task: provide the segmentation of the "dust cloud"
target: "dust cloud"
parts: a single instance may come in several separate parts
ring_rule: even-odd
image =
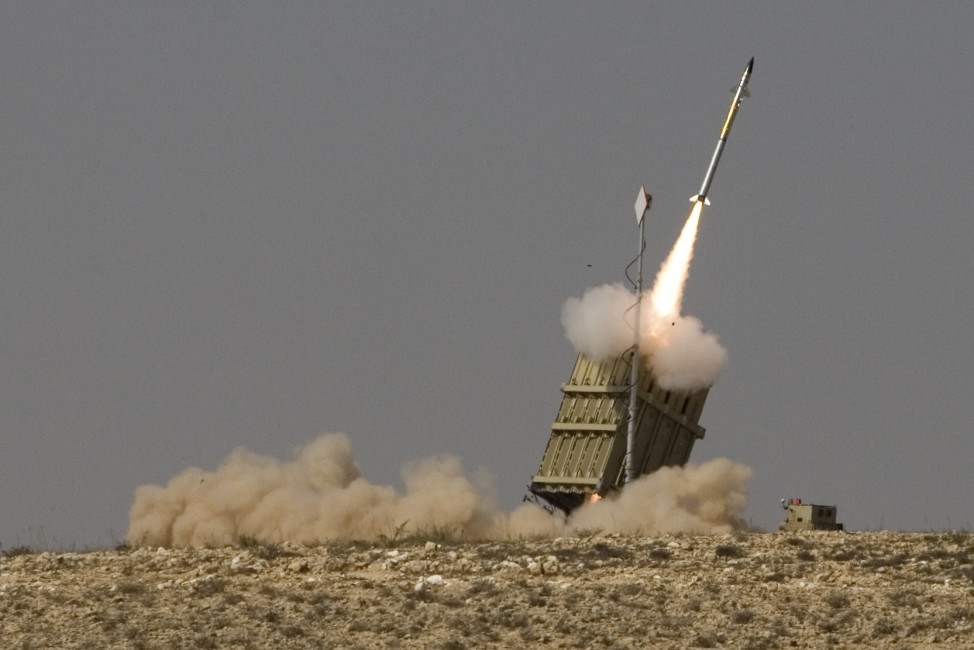
[[[721,458],[698,465],[688,464],[682,467],[665,467],[643,476],[626,486],[617,499],[607,499],[587,505],[572,513],[571,525],[578,530],[592,529],[631,534],[688,533],[700,534],[713,533],[727,533],[744,526],[743,514],[745,509],[747,488],[753,476],[753,471],[747,466]]]
[[[619,496],[577,508],[569,519],[528,503],[507,514],[500,510],[484,477],[468,479],[457,457],[442,456],[407,464],[403,470],[404,494],[389,486],[376,485],[363,478],[355,461],[350,440],[343,434],[324,434],[298,451],[293,460],[284,462],[242,449],[235,450],[213,471],[190,467],[164,485],[139,486],[131,509],[127,541],[134,546],[222,546],[235,544],[242,535],[272,543],[375,539],[419,532],[437,532],[471,540],[557,537],[579,531],[600,531],[632,534],[725,532],[741,525],[752,470],[723,458],[696,465],[663,469],[632,482]]]

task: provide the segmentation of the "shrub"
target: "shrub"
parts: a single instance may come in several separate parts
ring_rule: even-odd
[[[461,608],[465,605],[465,601],[456,596],[452,595],[444,595],[440,597],[439,602],[443,606],[456,609],[457,608]]]
[[[819,627],[823,632],[830,633],[836,632],[839,628],[838,620],[833,619],[822,620],[819,624]]]
[[[281,557],[295,556],[296,552],[285,550],[278,545],[262,541],[252,537],[242,535],[238,539],[238,547],[247,551],[257,558],[269,561],[275,560]]]
[[[512,628],[522,628],[527,626],[529,621],[528,615],[523,612],[517,611],[510,609],[501,609],[496,617],[496,622],[505,627]]]
[[[461,532],[459,529],[450,527],[434,527],[415,531],[402,538],[402,543],[407,545],[416,546],[424,546],[431,541],[439,545],[446,544],[455,543],[460,536]]]
[[[751,622],[754,617],[754,612],[748,609],[739,609],[731,615],[731,623],[735,623],[738,625],[744,625]]]
[[[630,584],[625,584],[619,587],[619,592],[624,595],[630,596],[634,596],[638,595],[643,592],[643,585],[636,583],[628,583]]]
[[[886,557],[872,558],[864,563],[864,566],[868,568],[891,567],[897,567],[902,565],[909,559],[908,555],[901,553]]]
[[[555,557],[562,561],[572,560],[578,558],[581,553],[575,548],[559,548],[553,550],[552,553]]]
[[[325,603],[329,600],[329,596],[325,592],[321,591],[316,591],[307,597],[308,602],[313,605],[317,605]]]
[[[656,591],[653,595],[653,602],[659,607],[664,607],[669,597],[668,592],[663,588]]]
[[[753,636],[746,639],[742,649],[747,650],[765,650],[776,646],[773,639],[774,638],[766,637]]]
[[[715,554],[717,557],[734,558],[740,557],[741,551],[739,547],[734,545],[718,545],[715,550]]]
[[[194,585],[193,594],[199,597],[208,597],[224,591],[226,584],[224,580],[214,577],[210,577],[202,580]]]
[[[536,607],[541,607],[547,603],[547,598],[539,592],[533,590],[528,594],[527,601],[529,606]]]
[[[471,596],[482,594],[489,596],[495,595],[498,591],[497,586],[492,581],[480,580],[471,584],[467,591],[468,595]]]
[[[15,547],[8,549],[2,551],[3,556],[8,557],[12,557],[16,556],[34,554],[35,552],[29,546],[20,545]]]
[[[530,627],[526,627],[521,629],[520,634],[521,640],[529,644],[537,640],[537,635],[534,630]],[[611,647],[612,644],[606,644]]]
[[[593,547],[593,554],[598,558],[607,558],[630,559],[632,555],[630,551],[624,548],[614,547],[604,543],[596,543]]]
[[[944,549],[940,548],[927,550],[917,555],[916,559],[919,561],[928,561],[942,559],[947,557],[951,554]]]
[[[969,535],[967,531],[951,531],[944,534],[945,539],[959,546],[966,543],[968,539]]]
[[[719,583],[707,577],[701,584],[703,590],[707,593],[713,596],[719,595],[721,591],[721,587]]]
[[[947,617],[954,621],[968,621],[972,620],[972,611],[966,607],[954,607],[949,613]]]
[[[906,606],[915,608],[919,606],[919,599],[916,593],[908,590],[898,590],[889,594],[888,598],[891,605],[895,607],[902,607]]]
[[[826,597],[826,601],[829,606],[835,609],[843,608],[849,606],[849,598],[845,595],[837,592],[833,592]]]
[[[855,559],[859,554],[856,550],[852,549],[839,549],[830,556],[830,560],[831,559],[835,561],[843,562]]]
[[[873,627],[873,636],[878,637],[893,634],[897,631],[897,627],[894,622],[885,618],[877,620]]]
[[[148,589],[144,583],[138,582],[122,582],[117,585],[117,589],[121,594],[128,595],[140,595],[145,593]]]
[[[235,605],[239,603],[243,600],[243,596],[239,594],[235,593],[225,593],[223,597],[224,603],[228,605]]]
[[[732,613],[731,620],[733,623],[741,625],[749,623],[754,617],[754,613],[749,610],[746,609],[742,610],[738,610]]]
[[[662,548],[653,548],[649,554],[649,558],[660,561],[666,561],[672,558],[672,553],[668,549]]]

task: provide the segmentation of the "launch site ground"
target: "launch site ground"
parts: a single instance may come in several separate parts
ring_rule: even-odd
[[[0,559],[0,638],[5,648],[522,648],[743,648],[826,647],[957,648],[974,646],[974,535],[963,532],[898,533],[870,532],[740,533],[734,535],[631,537],[597,535],[541,541],[467,543],[421,536],[394,541],[297,546],[267,544],[244,538],[235,547],[194,549],[125,549],[109,552],[54,553],[5,548]]]

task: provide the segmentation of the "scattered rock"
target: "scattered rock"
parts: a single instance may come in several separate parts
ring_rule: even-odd
[[[424,560],[412,560],[401,564],[402,570],[408,573],[426,573],[429,567],[429,563]]]
[[[4,647],[126,648],[209,647],[399,647],[403,648],[546,647],[834,647],[968,647],[974,630],[974,538],[961,533],[810,532],[786,537],[779,534],[641,538],[600,535],[543,542],[402,544],[397,548],[357,544],[309,546],[278,544],[279,553],[258,557],[246,549],[137,549],[118,553],[28,554],[0,558],[0,638]]]

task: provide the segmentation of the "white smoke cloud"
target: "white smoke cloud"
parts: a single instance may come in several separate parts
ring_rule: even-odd
[[[661,386],[668,390],[694,390],[712,385],[727,363],[727,353],[715,334],[704,331],[700,320],[691,316],[680,316],[659,322],[643,336],[650,351],[648,361],[651,365],[651,370]]]
[[[141,546],[219,546],[235,544],[242,535],[270,542],[310,542],[357,539],[370,540],[395,532],[444,531],[465,539],[513,539],[529,537],[552,537],[586,529],[632,534],[724,532],[741,525],[751,469],[722,459],[695,466],[664,468],[627,486],[619,497],[580,507],[569,519],[528,503],[507,514],[498,508],[488,488],[479,487],[464,474],[459,459],[449,457],[432,458],[408,465],[404,470],[405,494],[401,494],[391,487],[374,485],[360,476],[347,435],[326,433],[300,450],[295,459],[287,463],[238,448],[213,472],[191,467],[169,481],[166,486],[149,485],[138,487],[130,513],[128,543]]]
[[[565,329],[566,336],[577,350],[596,360],[602,360],[620,355],[633,345],[634,338],[632,321],[626,321],[626,313],[635,303],[635,295],[619,283],[603,285],[588,289],[581,298],[569,298],[564,304],[562,310],[562,323]]]
[[[693,390],[711,386],[727,363],[727,353],[715,334],[704,331],[701,321],[693,316],[662,316],[648,308],[651,292],[644,292],[640,345],[641,352],[650,369],[662,387],[677,390]],[[635,303],[635,294],[619,284],[608,284],[588,289],[581,298],[569,298],[562,308],[562,322],[568,339],[578,351],[597,361],[621,355],[632,346],[633,339],[632,320],[634,316],[630,309]]]

